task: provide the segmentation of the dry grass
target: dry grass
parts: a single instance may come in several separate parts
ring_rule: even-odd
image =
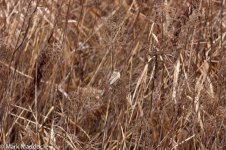
[[[44,145],[50,149],[121,149],[125,150],[158,149],[226,149],[226,21],[226,7],[225,0],[142,0],[84,0],[0,0],[0,144],[31,144]]]

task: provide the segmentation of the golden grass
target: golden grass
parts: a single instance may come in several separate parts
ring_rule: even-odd
[[[226,14],[226,7],[225,0],[187,0],[183,1],[175,0],[146,0],[142,1],[134,0],[80,0],[31,0],[27,1],[21,0],[0,0],[0,145],[10,144],[43,145],[49,149],[104,149],[108,150],[117,149],[129,150],[154,149],[226,149],[226,143]]]

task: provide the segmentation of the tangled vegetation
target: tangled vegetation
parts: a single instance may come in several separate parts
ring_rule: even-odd
[[[102,149],[111,150],[115,149],[130,150],[157,149],[226,149],[226,27],[226,7],[225,0],[86,0],[0,0],[0,140],[0,144],[28,144],[44,145],[50,149]]]

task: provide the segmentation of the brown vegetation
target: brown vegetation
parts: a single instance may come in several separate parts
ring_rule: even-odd
[[[125,150],[146,149],[226,149],[226,33],[226,7],[225,0],[131,0],[16,0],[0,0],[0,144],[31,144],[44,145],[49,148],[59,149],[121,149]]]

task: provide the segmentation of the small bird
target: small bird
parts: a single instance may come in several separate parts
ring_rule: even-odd
[[[114,72],[112,73],[109,80],[110,84],[111,85],[115,83],[119,78],[120,80],[120,72],[116,71],[112,71]]]

